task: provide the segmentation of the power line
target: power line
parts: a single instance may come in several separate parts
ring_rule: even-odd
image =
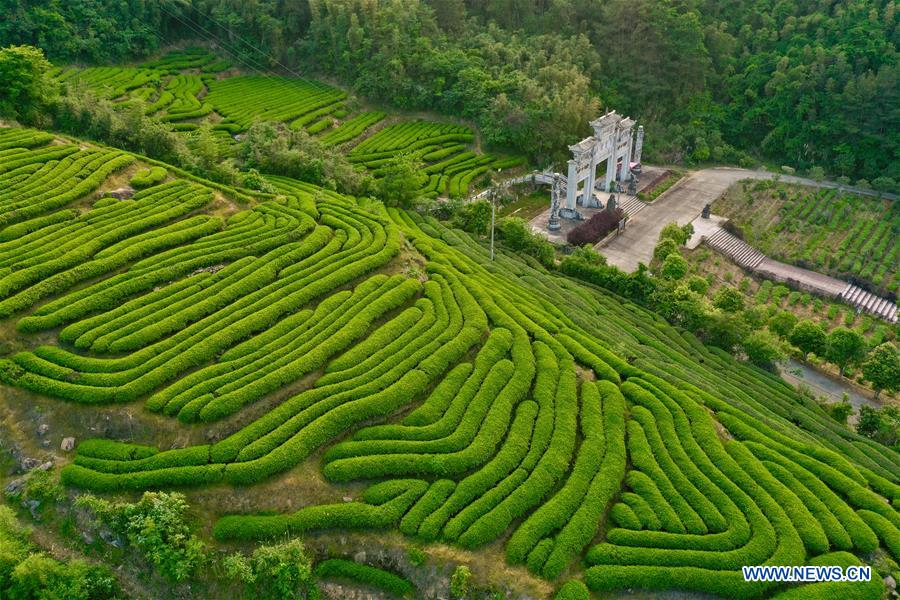
[[[269,59],[286,71],[296,77],[302,77],[302,75],[282,63],[271,54],[266,52],[255,46],[237,34],[234,34],[237,39],[247,46],[255,50],[265,57]],[[223,26],[221,22],[217,20],[211,15],[207,15],[206,17],[217,25],[221,29],[231,32],[231,29]]]
[[[226,43],[219,39],[210,31],[186,16],[184,18],[170,11],[160,4],[160,9],[168,15],[195,33],[204,37],[202,33],[206,34],[207,39],[217,42],[217,44],[223,47],[227,53],[232,54],[232,57],[240,63],[261,75],[266,76],[261,69],[246,61],[251,61],[257,65],[265,67],[260,62],[249,57],[241,57],[240,52],[234,49],[230,44]]]
[[[220,46],[238,62],[272,83],[276,88],[286,92],[295,92],[294,88],[288,80],[283,77],[275,76],[267,73],[255,65],[259,65],[268,70],[268,68],[257,60],[250,57],[242,57],[240,49],[229,43],[224,42],[212,32],[186,15],[182,17],[170,11],[160,4],[160,9],[168,15],[195,33],[208,40],[216,42]],[[291,74],[298,78],[303,79],[301,75],[285,66],[272,56],[242,40],[258,52],[284,68]],[[247,62],[251,60],[253,64]]]
[[[160,9],[188,29],[202,38],[215,42],[237,62],[270,82],[278,92],[292,93],[296,91],[291,83],[283,77],[274,76],[265,72],[256,65],[265,66],[251,57],[242,57],[240,51],[231,44],[220,40],[215,34],[185,15],[184,18],[160,5]],[[297,74],[297,78],[302,78]]]

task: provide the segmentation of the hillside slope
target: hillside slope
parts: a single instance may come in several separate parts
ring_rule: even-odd
[[[874,552],[900,558],[900,455],[841,426],[780,380],[704,345],[654,315],[601,289],[586,286],[501,251],[493,263],[477,241],[430,218],[346,197],[287,178],[271,177],[276,194],[259,194],[227,219],[212,209],[226,202],[220,191],[170,172],[129,199],[97,198],[97,192],[140,170],[141,157],[62,142],[38,131],[4,129],[0,131],[0,314],[26,336],[58,330],[57,341],[0,359],[1,382],[77,404],[127,403],[172,417],[172,428],[219,421],[291,386],[272,408],[220,441],[168,450],[111,440],[83,440],[62,476],[67,485],[108,492],[228,483],[245,487],[291,469],[325,446],[323,473],[335,486],[354,481],[370,482],[362,501],[307,507],[286,516],[223,515],[214,528],[219,539],[254,539],[332,529],[398,529],[406,535],[476,548],[502,539],[509,563],[523,563],[544,578],[582,577],[593,590],[685,589],[739,599],[770,595],[776,585],[743,582],[741,566],[807,564],[845,550],[871,561]]]

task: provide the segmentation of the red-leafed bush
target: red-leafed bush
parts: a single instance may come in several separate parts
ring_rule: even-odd
[[[575,246],[581,246],[585,244],[593,244],[597,242],[615,229],[617,225],[625,216],[624,211],[620,208],[616,208],[612,210],[606,209],[593,215],[591,218],[578,225],[568,233],[567,238],[568,243]]]

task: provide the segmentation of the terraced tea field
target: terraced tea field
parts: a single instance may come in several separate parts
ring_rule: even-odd
[[[743,230],[747,242],[773,258],[856,282],[863,282],[876,292],[896,294],[900,281],[897,277],[897,267],[900,262],[900,213],[895,202],[845,194],[831,189],[814,190],[806,187],[780,184],[775,190],[760,184],[740,184],[714,204],[713,210],[732,219]]]
[[[479,177],[489,172],[523,166],[523,157],[499,156],[473,151],[474,134],[467,126],[390,117],[387,113],[376,111],[352,112],[347,108],[348,93],[326,84],[301,78],[242,74],[229,64],[203,49],[195,48],[170,53],[158,60],[131,67],[102,67],[57,69],[56,76],[61,83],[88,88],[101,97],[124,103],[141,100],[147,115],[172,125],[175,130],[190,135],[204,122],[210,122],[225,155],[229,155],[237,137],[257,121],[279,122],[317,137],[324,145],[338,148],[347,153],[352,162],[380,177],[385,166],[402,154],[423,164],[420,193],[424,196],[464,197]]]
[[[493,262],[478,241],[433,219],[356,200],[286,178],[270,178],[277,194],[260,194],[228,218],[211,215],[211,204],[224,202],[218,190],[140,165],[139,156],[54,142],[52,136],[30,131],[0,129],[0,315],[17,329],[25,349],[0,359],[1,382],[69,403],[96,406],[116,403],[170,417],[172,429],[208,426],[235,415],[245,418],[223,439],[171,448],[135,444],[129,439],[84,439],[62,474],[65,484],[98,493],[233,484],[236,495],[311,460],[334,491],[334,503],[309,504],[290,514],[254,514],[252,505],[234,514],[219,514],[213,532],[219,540],[257,540],[322,531],[396,530],[421,544],[440,542],[473,550],[501,545],[508,561],[554,583],[579,578],[595,591],[688,589],[734,599],[768,596],[782,589],[775,583],[744,583],[741,566],[823,564],[900,559],[900,454],[847,430],[780,380],[703,344],[660,318],[601,289],[575,282],[501,251]],[[399,127],[370,138],[351,155],[371,157],[413,145],[426,156],[465,141],[468,132],[415,125],[400,139]],[[117,178],[137,176],[147,185],[130,199],[96,198]],[[342,502],[348,484],[367,486],[359,500]],[[434,173],[462,173],[462,162]]]
[[[349,153],[350,160],[371,170],[377,175],[399,155],[405,155],[424,164],[422,193],[429,196],[448,195],[455,198],[465,197],[473,179],[493,169],[497,170],[519,166],[525,163],[521,159],[495,156],[490,154],[479,154],[465,149],[474,139],[472,131],[465,126],[441,124],[422,121],[395,124],[384,128],[355,146]]]

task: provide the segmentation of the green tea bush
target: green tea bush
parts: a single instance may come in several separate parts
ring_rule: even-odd
[[[339,559],[328,559],[316,565],[315,575],[320,578],[331,578],[346,579],[382,590],[399,597],[406,597],[414,591],[413,585],[407,579],[385,570],[367,565],[363,565],[352,561]]]

